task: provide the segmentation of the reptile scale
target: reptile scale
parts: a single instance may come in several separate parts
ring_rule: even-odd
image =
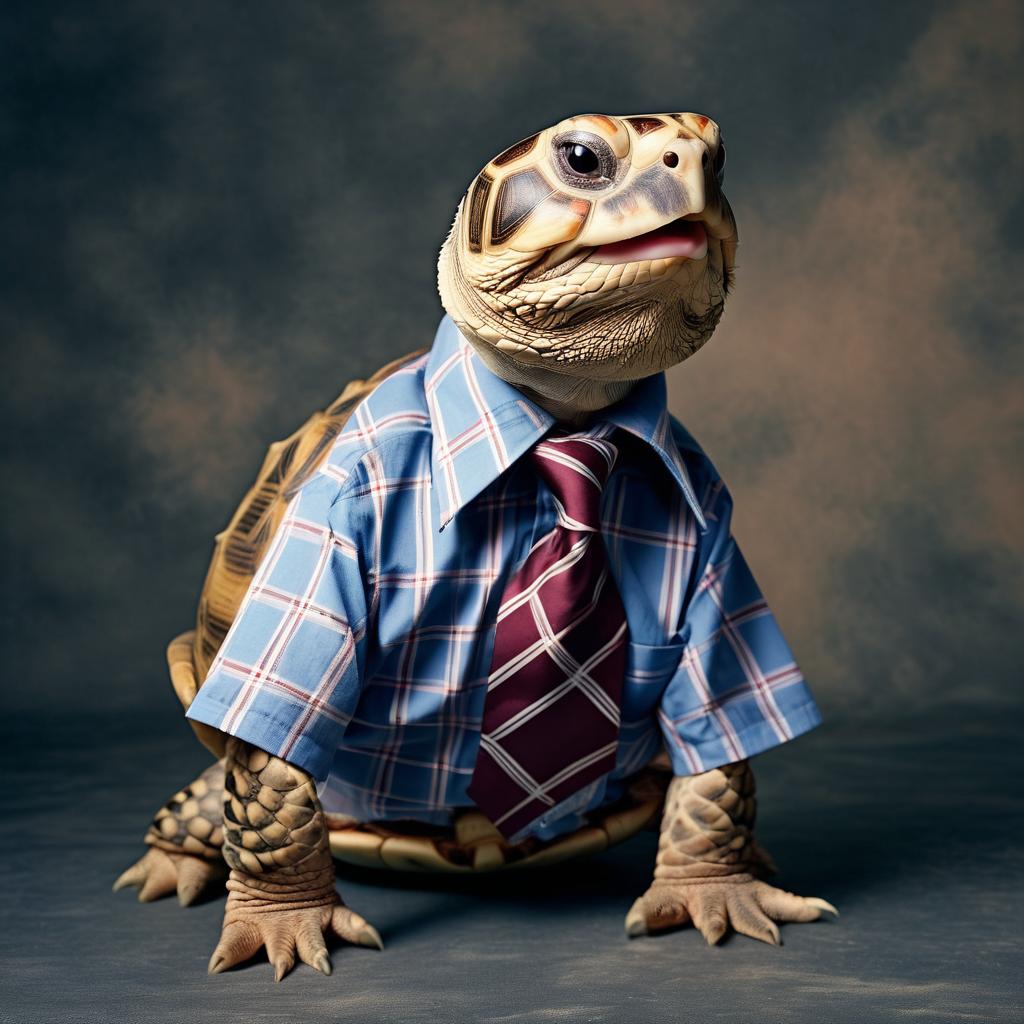
[[[624,116],[584,115],[569,118],[502,151],[471,182],[439,255],[438,282],[442,304],[464,340],[487,368],[567,430],[580,429],[651,377],[689,357],[709,339],[719,321],[733,281],[737,235],[735,219],[722,189],[725,153],[717,123],[698,113]],[[226,879],[227,901],[221,937],[209,964],[211,974],[244,962],[264,947],[279,981],[299,959],[327,974],[332,969],[324,936],[382,949],[380,936],[370,923],[343,903],[336,890],[333,858],[373,867],[462,873],[529,869],[605,848],[660,820],[661,831],[652,884],[625,915],[630,938],[692,923],[712,945],[732,930],[777,945],[780,922],[809,922],[836,910],[824,900],[783,892],[766,881],[774,866],[752,836],[755,814],[754,778],[747,758],[688,774],[674,774],[664,750],[628,778],[619,798],[590,812],[584,825],[562,835],[508,840],[476,806],[452,806],[448,825],[412,827],[392,817],[368,821],[323,809],[316,781],[301,766],[192,717],[190,723],[217,760],[159,810],[145,837],[147,853],[119,877],[113,889],[136,885],[142,903],[175,893],[183,907]],[[173,687],[187,710],[210,672],[294,499],[329,466],[330,454],[370,397],[422,354],[414,353],[345,388],[335,402],[269,451],[255,483],[218,539],[199,603],[196,628],[172,640],[167,652]]]

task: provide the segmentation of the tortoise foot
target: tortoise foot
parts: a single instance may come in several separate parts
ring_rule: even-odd
[[[226,864],[221,859],[213,860],[186,853],[173,852],[151,846],[142,857],[119,876],[112,888],[115,892],[130,886],[138,887],[138,902],[150,902],[176,892],[181,907],[188,906],[196,902],[202,894],[216,883],[224,883],[228,873]]]
[[[802,897],[775,887],[748,874],[688,881],[667,881],[656,879],[647,892],[634,903],[624,923],[629,938],[693,924],[711,946],[717,944],[731,927],[736,932],[772,945],[782,944],[777,923],[816,921],[825,913],[838,917],[838,911],[828,901],[815,897]]]
[[[332,966],[324,937],[337,938],[347,943],[376,949],[384,949],[381,938],[375,927],[335,898],[336,904],[291,909],[262,906],[255,910],[229,903],[220,940],[209,962],[208,973],[217,975],[249,959],[265,947],[267,958],[274,967],[275,981],[280,981],[295,965],[297,958],[325,975],[331,974]]]

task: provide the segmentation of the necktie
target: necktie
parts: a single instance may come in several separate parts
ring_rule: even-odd
[[[507,839],[524,830],[546,811],[615,767],[628,631],[623,604],[610,573],[600,530],[600,499],[618,449],[609,440],[578,434],[551,436],[538,444],[528,456],[554,497],[558,524],[533,549],[506,587],[498,615],[491,671],[483,716],[481,744],[468,793]]]

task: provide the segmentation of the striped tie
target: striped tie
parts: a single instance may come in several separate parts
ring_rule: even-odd
[[[468,793],[507,839],[517,835],[557,804],[614,768],[616,756],[628,632],[623,604],[610,573],[600,532],[600,498],[618,450],[609,440],[582,435],[563,435],[546,438],[529,453],[537,472],[549,487],[556,505],[557,526],[534,547],[505,590],[498,615],[492,664],[482,724],[481,745]]]

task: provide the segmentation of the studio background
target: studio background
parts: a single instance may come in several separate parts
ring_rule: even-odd
[[[720,122],[729,153],[725,184],[741,233],[736,288],[712,342],[669,375],[672,409],[708,450],[736,498],[735,531],[825,714],[826,726],[773,757],[823,802],[846,800],[855,813],[909,784],[927,792],[928,813],[943,813],[932,766],[960,749],[967,780],[958,798],[991,823],[961,841],[990,843],[1001,885],[1021,865],[1006,845],[1021,816],[1005,773],[1021,703],[1021,475],[1022,5],[1014,3],[587,3],[8,4],[1,13],[0,108],[0,330],[4,339],[4,696],[7,767],[51,772],[67,787],[66,749],[82,774],[102,765],[117,738],[145,733],[203,763],[167,681],[164,645],[191,624],[212,542],[257,471],[266,448],[336,396],[345,382],[430,341],[440,315],[434,262],[461,195],[483,163],[510,143],[575,112],[702,111]],[[866,773],[856,799],[816,777],[816,754],[849,741]],[[185,777],[140,796],[132,833],[103,832],[117,850],[95,868],[99,883],[134,849],[152,811]],[[932,736],[927,748],[870,764],[877,737]],[[923,815],[909,808],[863,828],[916,828]],[[41,832],[54,857],[65,838],[56,820]],[[949,838],[938,824],[926,836],[934,849]],[[819,888],[844,871],[818,867]],[[115,900],[102,893],[90,914],[103,914]],[[861,875],[887,870],[883,853]],[[126,918],[151,910],[118,904]],[[917,991],[910,1004],[939,1007]],[[244,989],[252,970],[228,981]]]

